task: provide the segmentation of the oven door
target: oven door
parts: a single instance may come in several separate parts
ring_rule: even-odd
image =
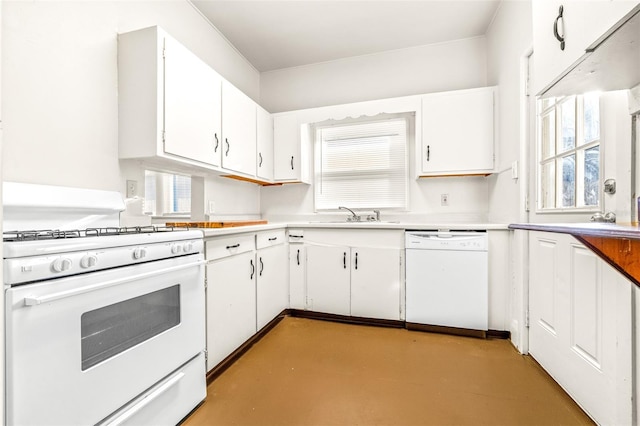
[[[203,350],[205,346],[205,310],[203,254],[197,254],[172,259],[153,262],[10,288],[6,293],[6,372],[7,424],[43,425],[95,424],[132,400]]]

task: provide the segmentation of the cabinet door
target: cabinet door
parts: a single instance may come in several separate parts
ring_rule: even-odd
[[[165,37],[164,84],[164,152],[212,165],[220,166],[221,110],[221,77],[211,68],[186,48],[170,37]]]
[[[344,315],[350,315],[350,248],[343,247],[307,246],[307,302],[306,309],[312,311]]]
[[[261,329],[272,320],[281,312],[288,307],[289,302],[288,269],[287,245],[283,244],[271,247],[257,250],[257,275],[258,273],[256,288],[257,306],[257,330]]]
[[[269,181],[272,181],[274,172],[273,161],[273,119],[270,113],[260,107],[257,107],[257,147],[256,170],[256,177]]]
[[[283,114],[274,116],[274,179],[278,181],[301,181],[301,128],[296,114]]]
[[[639,3],[637,0],[596,0],[592,1],[574,0],[544,0],[546,1],[532,1],[533,37],[535,57],[534,68],[534,94],[538,93],[547,86],[582,56],[587,48],[603,35],[606,31]],[[563,17],[558,23],[560,35],[564,34],[564,50],[554,34],[554,24],[559,14],[560,5],[563,9]]]
[[[222,166],[226,169],[255,176],[256,145],[256,104],[247,96],[228,82],[223,80],[222,89],[222,119],[223,139]]]
[[[632,361],[631,356],[632,328],[632,284],[573,237],[561,234],[530,232],[529,301],[530,317],[529,352],[598,424],[632,424],[632,407]]]
[[[399,249],[379,248],[353,248],[351,254],[351,316],[396,320],[400,320],[400,305],[401,255]]]
[[[248,252],[214,261],[207,265],[207,347],[208,353],[207,370],[210,370],[256,333],[256,291],[255,282],[257,270],[255,263],[255,251]]]
[[[306,291],[306,246],[302,244],[293,244],[289,246],[289,293],[290,297],[289,302],[289,306],[293,309],[305,309]]]
[[[421,153],[422,175],[470,174],[492,171],[494,166],[494,88],[482,88],[477,89],[433,94],[422,96],[422,142]]]

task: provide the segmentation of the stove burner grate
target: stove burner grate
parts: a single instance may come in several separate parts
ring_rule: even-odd
[[[116,227],[94,228],[88,228],[84,230],[39,230],[11,231],[3,232],[3,242],[45,240],[92,237],[137,234],[167,232],[182,230],[186,230],[186,228],[176,228],[168,226],[156,226],[150,225],[139,227]]]

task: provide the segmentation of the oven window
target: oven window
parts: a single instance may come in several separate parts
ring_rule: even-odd
[[[81,317],[81,329],[82,371],[87,369],[159,334],[179,324],[180,320],[180,285],[170,287],[84,313]]]

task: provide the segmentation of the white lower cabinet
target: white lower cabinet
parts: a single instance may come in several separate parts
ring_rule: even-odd
[[[255,251],[250,251],[220,259],[209,263],[206,268],[207,280],[207,347],[208,353],[207,370],[210,370],[256,333],[256,296],[255,277],[256,273],[255,256]]]
[[[529,273],[529,352],[540,364],[598,424],[632,424],[632,296],[633,284],[570,235],[541,232],[530,232],[529,241],[530,258]]]
[[[206,241],[207,274],[207,371],[211,370],[285,309],[289,306],[289,293],[287,248],[284,229],[254,233],[247,233],[211,238]]]
[[[381,248],[360,247],[352,249],[351,290],[351,316],[396,320],[400,320],[401,259],[402,250],[393,248]]]
[[[307,278],[307,298],[306,309],[313,311],[327,313],[343,315],[350,315],[350,247],[333,247],[309,245],[306,250],[307,254],[306,268]]]
[[[288,262],[287,247],[284,243],[284,231],[258,233],[257,244],[258,249],[256,255],[257,275],[256,292],[257,330],[261,329],[289,306]]]
[[[306,300],[305,309],[317,312],[380,319],[399,320],[403,319],[404,308],[401,294],[403,278],[403,231],[377,230],[357,230],[341,231],[335,230],[315,231],[307,230],[305,235],[306,271],[300,272],[306,274]]]

